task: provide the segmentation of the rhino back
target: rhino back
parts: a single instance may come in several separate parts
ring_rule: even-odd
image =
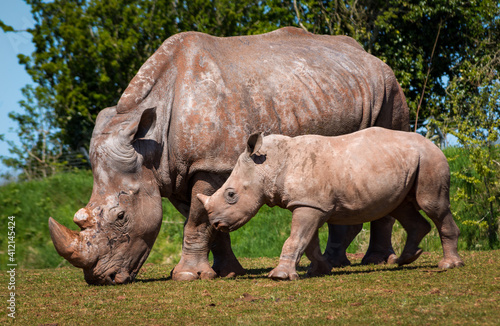
[[[370,128],[353,134],[335,137],[305,136],[286,139],[278,146],[282,148],[276,160],[287,160],[286,168],[281,171],[286,176],[276,178],[283,181],[281,197],[285,199],[280,205],[291,208],[298,203],[318,208],[326,212],[335,212],[336,218],[345,219],[351,224],[360,223],[354,218],[372,213],[374,219],[388,214],[404,200],[414,186],[420,166],[422,157],[428,156],[426,164],[442,164],[442,158],[435,155],[433,147],[437,147],[420,136],[413,133],[392,131],[380,128]],[[343,220],[335,220],[336,223],[343,224]]]
[[[257,131],[290,135],[311,134],[334,135],[344,134],[374,125],[384,100],[385,86],[384,64],[364,51],[345,42],[325,42],[326,38],[317,38],[311,35],[262,38],[257,36],[236,38],[211,38],[207,40],[198,34],[188,41],[191,45],[182,50],[186,65],[178,69],[178,78],[183,82],[177,83],[170,136],[175,138],[177,154],[194,164],[202,159],[210,160],[209,165],[227,163],[230,168],[243,148],[244,140],[249,134]]]

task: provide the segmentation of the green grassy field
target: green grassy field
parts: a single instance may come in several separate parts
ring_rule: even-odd
[[[16,276],[16,323],[22,325],[244,325],[320,325],[324,324],[359,325],[497,325],[500,318],[500,250],[483,251],[460,251],[466,267],[444,271],[437,269],[437,263],[441,257],[440,253],[425,253],[413,264],[400,268],[395,265],[359,266],[360,255],[350,255],[354,265],[346,268],[333,269],[332,275],[316,278],[304,278],[306,261],[302,261],[300,271],[301,279],[293,282],[277,282],[266,278],[266,274],[277,264],[277,258],[245,258],[240,260],[248,271],[248,275],[232,279],[216,279],[211,281],[173,282],[169,276],[174,264],[157,264],[147,263],[141,271],[135,283],[119,286],[88,286],[83,279],[83,274],[78,268],[68,267],[49,269],[21,269]],[[1,290],[0,324],[5,325],[13,321],[7,315],[6,291]],[[2,287],[8,281],[6,272],[0,275]]]

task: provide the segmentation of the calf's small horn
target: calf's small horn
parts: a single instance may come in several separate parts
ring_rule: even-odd
[[[210,198],[210,197],[203,194],[198,194],[196,195],[197,197],[204,206],[207,211],[208,209],[208,205]]]
[[[48,222],[51,238],[58,254],[67,260],[76,267],[83,268],[87,267],[91,263],[88,258],[84,257],[83,253],[81,251],[81,238],[78,232],[71,230],[57,222],[56,220],[50,217]]]

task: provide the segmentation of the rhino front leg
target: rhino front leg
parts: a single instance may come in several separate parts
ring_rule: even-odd
[[[290,237],[285,241],[278,266],[269,273],[268,277],[277,280],[295,280],[299,278],[296,267],[299,262],[302,255],[310,243],[319,228],[325,221],[325,214],[322,212],[316,209],[308,207],[297,207],[293,212],[291,231]]]
[[[207,214],[203,206],[199,200],[193,199],[191,203],[187,220],[184,227],[183,244],[181,258],[179,262],[172,272],[172,279],[177,281],[201,279],[214,279],[217,275],[216,270],[220,275],[229,277],[244,274],[244,269],[237,260],[231,248],[229,235],[217,231],[210,225]],[[193,179],[192,198],[196,198],[196,194],[200,193],[210,195],[223,184],[226,177],[204,173],[198,173]],[[214,255],[214,269],[210,267],[208,259],[208,253],[211,248]]]
[[[217,274],[222,277],[233,277],[246,274],[245,269],[241,265],[234,254],[232,250],[231,245],[230,234],[222,232],[216,231],[216,233],[211,248],[213,255],[214,259],[214,263],[212,267]]]
[[[329,274],[331,272],[332,266],[330,262],[321,253],[319,238],[317,229],[308,246],[306,248],[305,253],[308,258],[311,262],[307,272],[307,277],[315,277]]]

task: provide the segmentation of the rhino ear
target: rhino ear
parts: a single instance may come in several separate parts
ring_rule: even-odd
[[[144,110],[142,114],[139,122],[138,127],[133,139],[135,140],[138,139],[151,137],[152,134],[155,128],[157,117],[156,112],[156,108],[151,108]]]
[[[249,155],[250,156],[251,156],[258,152],[262,145],[263,141],[263,137],[262,133],[255,133],[251,135],[250,135],[247,141],[247,151]]]
[[[123,135],[132,141],[138,140],[139,139],[151,137],[155,128],[156,122],[156,108],[149,108],[144,110],[141,115],[139,120],[131,123],[123,130]]]

